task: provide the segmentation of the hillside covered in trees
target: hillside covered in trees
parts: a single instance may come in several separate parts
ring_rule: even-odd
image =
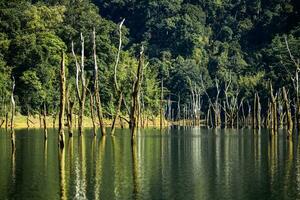
[[[26,115],[33,115],[45,111],[47,116],[56,116],[59,108],[59,79],[61,56],[61,51],[65,51],[68,108],[74,104],[74,113],[80,113],[80,106],[76,86],[78,73],[84,74],[87,92],[94,93],[95,73],[98,78],[101,101],[104,117],[112,119],[119,107],[123,118],[129,115],[127,107],[130,103],[132,90],[139,64],[139,52],[143,44],[145,57],[139,97],[140,109],[144,116],[154,118],[160,115],[160,106],[164,108],[164,116],[169,119],[181,119],[185,118],[204,119],[213,126],[220,126],[222,122],[233,124],[240,119],[246,121],[246,116],[250,116],[255,109],[263,116],[263,122],[267,122],[274,104],[276,116],[283,117],[288,115],[287,110],[297,117],[300,112],[298,88],[298,80],[300,52],[300,2],[296,0],[185,0],[78,0],[10,1],[2,0],[0,4],[0,99],[1,103],[0,114],[3,120],[8,115],[10,108],[12,77],[14,77],[16,85],[14,94],[17,112]],[[82,65],[83,57],[85,72],[76,70],[76,64]],[[100,73],[94,71],[95,53]],[[82,111],[89,116],[91,111],[88,107]],[[121,31],[118,25],[125,19]],[[118,51],[121,38],[122,43],[119,57]],[[273,95],[277,99],[275,103],[271,100]],[[95,42],[93,38],[93,30],[95,30]],[[96,45],[96,52],[93,46],[93,41]],[[288,100],[284,101],[286,93]],[[87,102],[93,101],[87,97]],[[85,52],[81,58],[83,48]]]

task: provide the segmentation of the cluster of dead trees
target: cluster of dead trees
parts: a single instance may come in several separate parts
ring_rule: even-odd
[[[277,133],[278,129],[286,127],[287,129],[287,136],[290,137],[293,133],[295,129],[299,129],[300,125],[300,117],[299,113],[300,107],[299,101],[296,99],[291,103],[289,93],[285,87],[281,88],[274,94],[273,85],[269,83],[270,94],[269,95],[268,106],[264,113],[262,111],[261,99],[258,93],[254,93],[252,102],[247,101],[243,98],[239,98],[239,90],[234,91],[229,94],[228,90],[231,83],[231,78],[223,91],[224,97],[220,98],[221,91],[219,85],[219,81],[215,80],[216,95],[213,99],[203,88],[197,90],[196,86],[191,88],[191,94],[190,103],[180,106],[180,100],[179,98],[177,109],[177,116],[169,119],[177,121],[183,125],[205,125],[210,128],[238,128],[251,127],[254,129],[259,129],[262,127],[270,128],[272,136]],[[206,96],[209,105],[206,111],[203,111],[201,96]]]
[[[68,96],[68,89],[66,89],[67,81],[65,75],[64,55],[62,52],[62,58],[60,74],[60,101],[59,124],[59,144],[62,149],[64,146],[64,126],[66,120],[66,126],[68,127],[69,137],[72,137],[73,133],[73,107],[77,100],[79,106],[78,119],[78,133],[81,137],[84,127],[83,122],[87,97],[89,97],[91,118],[92,120],[94,132],[94,136],[96,136],[96,127],[100,127],[102,136],[106,135],[106,129],[104,121],[103,112],[100,93],[96,46],[96,34],[94,29],[92,36],[93,40],[94,75],[92,80],[88,79],[85,72],[85,66],[84,57],[85,59],[84,44],[85,44],[83,35],[81,33],[81,58],[79,62],[76,56],[73,43],[72,44],[72,53],[75,61],[76,69],[76,93],[77,99],[74,100]],[[138,60],[138,67],[132,84],[131,101],[130,108],[128,108],[126,101],[123,95],[123,91],[119,86],[117,78],[118,69],[117,69],[120,57],[120,54],[122,46],[122,27],[124,20],[120,23],[119,30],[119,46],[114,71],[114,76],[115,86],[118,97],[118,103],[115,110],[115,113],[111,114],[113,121],[110,135],[114,134],[117,119],[121,118],[128,122],[131,132],[132,140],[136,135],[136,131],[139,124],[141,101],[140,95],[144,64],[144,51],[143,46],[140,52]],[[128,112],[126,116],[121,116],[120,111],[122,104]],[[89,84],[90,80],[94,83]]]

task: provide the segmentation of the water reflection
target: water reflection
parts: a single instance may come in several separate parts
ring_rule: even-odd
[[[82,137],[75,136],[66,140],[66,148],[62,151],[58,149],[56,131],[50,131],[48,140],[44,142],[42,130],[16,130],[16,152],[11,154],[10,137],[6,132],[0,132],[0,199],[145,199],[300,199],[300,146],[297,138],[293,140],[286,140],[284,132],[279,132],[277,137],[269,137],[268,131],[262,130],[254,134],[252,129],[211,129],[174,127],[166,130],[162,135],[158,129],[146,130],[139,134],[133,146],[131,144],[129,130],[117,130],[114,137],[109,136],[93,138],[92,130],[86,130]]]
[[[67,199],[67,194],[66,183],[66,179],[65,170],[66,172],[65,165],[65,149],[60,149],[59,152],[59,167],[60,183],[60,199],[63,200]]]

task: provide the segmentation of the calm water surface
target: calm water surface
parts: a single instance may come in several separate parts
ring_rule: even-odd
[[[91,130],[86,130],[82,137],[76,136],[66,141],[66,148],[63,152],[58,151],[56,130],[50,130],[48,142],[44,143],[42,130],[16,130],[16,152],[11,154],[10,137],[4,130],[0,130],[0,199],[54,199],[173,199],[263,199],[300,199],[300,146],[296,139],[294,142],[287,141],[282,133],[275,139],[269,139],[267,130],[263,130],[254,136],[252,129],[236,130],[212,130],[196,128],[172,128],[161,134],[155,129],[142,131],[137,138],[135,147],[131,148],[129,130],[118,130],[115,137],[110,136],[93,138]]]

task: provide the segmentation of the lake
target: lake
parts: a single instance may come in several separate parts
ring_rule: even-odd
[[[109,136],[92,138],[92,130],[86,129],[82,137],[75,136],[71,139],[66,138],[66,148],[61,153],[58,149],[57,136],[56,130],[49,129],[48,140],[45,144],[43,137],[43,131],[38,129],[24,129],[16,130],[16,150],[14,154],[11,153],[10,135],[3,130],[0,130],[0,199],[45,199],[49,200],[64,199],[180,199],[186,200],[191,199],[243,199],[247,200],[268,199],[300,199],[300,146],[296,139],[292,141],[287,140],[282,130],[276,138],[269,139],[268,130],[263,129],[255,135],[251,129],[236,130],[232,129],[218,130],[199,128],[172,127],[161,132],[156,129],[141,130],[133,147],[131,146],[129,129],[117,130],[114,137]]]

